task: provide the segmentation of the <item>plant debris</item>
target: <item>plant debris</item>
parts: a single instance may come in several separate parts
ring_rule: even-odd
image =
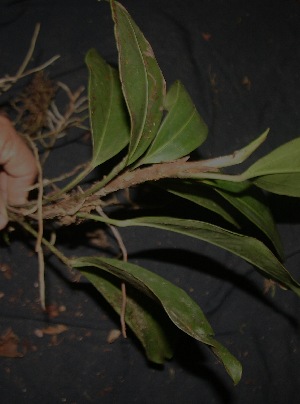
[[[5,279],[9,280],[11,279],[13,275],[12,273],[12,269],[9,265],[5,263],[1,263],[0,266],[0,271],[3,275]]]
[[[109,333],[107,337],[107,342],[110,344],[114,343],[121,335],[122,334],[121,330],[117,329],[112,329]]]
[[[23,357],[23,353],[19,352],[18,348],[19,346],[19,339],[16,334],[15,334],[11,328],[8,328],[0,337],[0,356],[3,357],[8,357],[12,358]]]
[[[58,88],[54,82],[48,78],[44,71],[39,71],[34,75],[32,80],[22,93],[13,100],[12,105],[18,113],[18,122],[21,121],[21,130],[29,135],[37,134],[36,133],[46,126],[48,115],[48,111],[50,107],[51,103],[55,96]]]
[[[68,328],[66,325],[60,324],[56,324],[58,325],[53,325],[40,329],[36,329],[34,332],[34,333],[37,337],[41,338],[45,335],[57,335],[62,333],[68,330]]]

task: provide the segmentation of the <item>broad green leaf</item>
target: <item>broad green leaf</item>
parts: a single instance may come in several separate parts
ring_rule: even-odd
[[[255,185],[263,189],[276,194],[284,195],[292,197],[300,197],[300,173],[291,173],[287,174],[277,174],[261,176],[254,179],[252,181]]]
[[[158,185],[162,187],[169,192],[177,196],[190,201],[215,213],[236,227],[240,227],[238,223],[233,216],[228,213],[219,199],[214,190],[210,187],[205,186],[198,182],[190,182],[178,180],[162,180],[164,181],[159,181]]]
[[[267,204],[264,200],[265,199],[263,194],[259,189],[252,187],[248,188],[243,192],[229,192],[225,190],[228,188],[228,183],[224,181],[217,181],[215,191],[217,192],[233,206],[238,210],[262,231],[272,242],[282,260],[284,256],[282,243],[270,210]],[[231,189],[240,189],[240,183],[231,183]],[[222,191],[222,183],[226,189]]]
[[[271,278],[277,281],[284,286],[292,290],[300,297],[300,285],[290,274],[282,264],[278,260],[272,252],[261,242],[255,238],[242,235],[205,222],[190,220],[165,217],[142,217],[123,221],[128,225],[132,225],[152,227],[172,231],[203,240],[227,250],[244,259],[261,270],[267,278]]]
[[[165,359],[170,359],[173,355],[165,333],[158,321],[153,317],[152,312],[155,312],[153,305],[151,312],[147,309],[143,303],[145,301],[145,297],[141,300],[133,297],[127,293],[126,300],[126,311],[125,318],[126,322],[140,341],[144,348],[148,359],[153,362],[160,364],[164,363]],[[80,272],[89,280],[115,310],[119,315],[121,311],[122,299],[122,294],[121,289],[105,277],[99,271],[95,271],[91,268],[80,268]],[[87,265],[86,261],[83,265]]]
[[[171,87],[166,96],[164,106],[168,112],[162,123],[154,140],[139,164],[148,164],[172,161],[187,155],[201,145],[206,139],[208,130],[206,125],[197,111],[189,95],[181,83],[177,80]]]
[[[146,218],[133,219],[136,225],[144,225],[177,232],[183,234],[204,240],[230,251],[256,266],[268,277],[270,277],[287,287],[291,289],[300,295],[300,285],[293,279],[289,273],[268,248],[263,243],[256,239],[226,230],[208,223],[180,219],[168,218]]]
[[[129,119],[121,88],[121,84],[117,72],[103,60],[95,49],[90,49],[86,56],[86,61],[89,71],[89,101],[90,117],[93,146],[93,151],[92,166],[95,167],[110,159],[122,150],[129,143]]]
[[[278,282],[285,287],[290,289],[300,296],[300,285],[291,275],[270,250],[260,241],[252,237],[242,235],[205,222],[167,217],[140,217],[132,219],[123,220],[114,220],[95,215],[85,215],[84,217],[94,220],[109,223],[119,227],[140,226],[151,227],[171,231],[199,239],[220,247],[244,259],[248,262],[255,266],[263,273],[265,277],[270,278]]]
[[[131,135],[129,149],[129,157],[128,164],[135,162],[145,151],[155,137],[161,121],[163,110],[163,102],[165,95],[165,82],[160,69],[157,63],[151,46],[124,7],[118,2],[111,0],[111,4],[112,14],[115,25],[115,34],[119,55],[119,69],[123,92],[127,105],[131,121]]]
[[[232,356],[227,349],[213,338],[213,331],[204,314],[200,308],[182,289],[171,283],[154,273],[134,264],[114,259],[99,257],[81,257],[71,261],[73,267],[80,268],[88,266],[94,266],[110,273],[122,279],[151,296],[161,304],[171,320],[177,327],[192,337],[211,347],[213,351],[224,364],[227,371],[236,385],[240,379],[241,375],[241,366],[237,359]]]
[[[265,156],[261,158],[252,165],[242,174],[245,179],[249,179],[262,176],[280,174],[292,174],[300,173],[300,136],[280,146]]]
[[[300,136],[280,146],[268,154],[257,161],[252,165],[243,173],[239,177],[242,179],[250,179],[256,186],[274,193],[290,196],[299,197],[300,193],[299,181],[300,179]]]

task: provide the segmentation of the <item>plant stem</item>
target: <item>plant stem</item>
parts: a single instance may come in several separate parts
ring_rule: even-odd
[[[221,173],[217,174],[214,172],[219,170],[212,167],[206,167],[204,161],[191,162],[187,162],[188,157],[184,157],[184,158],[171,162],[166,163],[154,164],[148,167],[138,168],[133,171],[128,170],[108,183],[107,185],[101,188],[99,186],[99,191],[93,193],[96,195],[101,196],[106,196],[106,195],[122,189],[126,189],[139,184],[152,181],[157,181],[166,178],[191,178],[195,173],[203,178],[211,178],[210,175],[224,176]]]
[[[78,212],[75,216],[81,219],[99,221],[105,223],[109,225],[115,226],[122,227],[122,221],[116,220],[117,219],[112,219],[107,216],[105,217],[101,215],[90,214],[88,213]]]
[[[68,267],[70,268],[71,266],[71,260],[68,258],[62,253],[52,244],[43,237],[42,237],[41,241],[58,259]],[[36,238],[39,236],[38,232],[32,228],[29,224],[15,217],[15,221],[19,223],[23,228]]]
[[[72,189],[93,170],[93,167],[91,163],[89,164],[88,164],[86,168],[81,172],[63,188],[61,189],[57,192],[56,193],[49,196],[45,196],[48,201],[53,201],[57,199],[65,193]]]
[[[100,181],[96,183],[93,185],[83,193],[84,197],[87,197],[91,195],[96,194],[99,190],[103,189],[103,187],[116,177],[124,168],[127,160],[127,156],[123,159],[122,159],[120,163],[114,167],[112,171]]]

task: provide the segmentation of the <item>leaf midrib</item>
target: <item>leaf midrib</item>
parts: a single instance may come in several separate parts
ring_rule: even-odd
[[[126,18],[132,31],[137,47],[139,52],[140,58],[142,62],[144,74],[144,76],[146,83],[146,90],[145,94],[146,106],[142,122],[142,129],[139,129],[138,141],[137,141],[134,149],[129,151],[131,156],[135,153],[141,138],[142,137],[143,129],[145,126],[146,118],[148,114],[148,110],[149,104],[148,100],[149,90],[149,83],[147,75],[147,70],[144,63],[143,62],[144,60],[142,51],[140,47],[139,42],[137,38],[136,33],[132,24],[130,20],[126,14],[125,13],[125,18]],[[131,111],[129,109],[130,116],[132,117]],[[132,119],[131,120],[132,124],[134,124]],[[125,98],[127,98],[125,94],[124,93]]]
[[[113,72],[111,68],[108,68],[109,74],[109,81],[110,85],[109,92],[109,101],[108,103],[109,107],[107,116],[105,120],[104,126],[102,131],[101,142],[98,147],[97,150],[97,154],[94,155],[94,160],[97,160],[98,157],[102,148],[104,141],[104,135],[107,131],[108,123],[110,119],[112,110],[113,100],[114,82]]]

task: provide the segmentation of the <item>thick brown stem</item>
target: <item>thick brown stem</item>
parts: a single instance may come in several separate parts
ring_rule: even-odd
[[[126,171],[111,181],[96,193],[94,194],[102,197],[119,190],[129,188],[150,181],[157,181],[166,178],[184,178],[188,176],[188,173],[213,172],[217,171],[213,168],[204,166],[201,161],[193,162],[187,162],[188,157],[181,158],[182,159],[167,163],[156,164],[143,168],[139,168],[133,171]]]
[[[116,191],[126,189],[147,182],[152,182],[167,178],[189,178],[192,173],[213,173],[219,170],[214,168],[205,166],[205,161],[187,162],[188,156],[179,160],[172,162],[158,164],[154,164],[150,166],[136,169],[132,171],[128,170],[117,176],[97,191],[97,183],[93,184],[91,188],[84,192],[80,191],[68,193],[60,196],[60,200],[56,201],[51,201],[51,196],[48,203],[44,203],[43,210],[43,219],[59,219],[62,224],[69,224],[76,220],[76,213],[81,212],[90,213],[102,204],[101,198]],[[33,219],[37,220],[37,213],[29,213],[28,216]]]

